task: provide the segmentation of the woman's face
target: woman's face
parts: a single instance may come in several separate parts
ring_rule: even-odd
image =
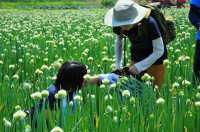
[[[127,31],[128,31],[132,28],[132,24],[128,25],[126,25],[120,26],[122,30]]]
[[[136,25],[137,25],[137,23],[135,24],[123,25],[119,27],[124,31],[128,31],[133,27]]]

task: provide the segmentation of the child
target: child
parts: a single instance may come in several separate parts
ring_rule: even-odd
[[[84,80],[84,75],[88,74],[87,73],[87,70],[85,65],[79,62],[73,61],[68,61],[64,63],[59,70],[58,75],[57,73],[57,78],[54,84],[53,84],[46,90],[49,92],[49,96],[48,97],[45,101],[45,107],[47,108],[48,104],[51,111],[56,109],[55,104],[58,103],[58,107],[60,107],[60,100],[58,100],[55,98],[56,92],[57,94],[60,89],[66,90],[67,94],[67,98],[63,99],[62,100],[62,111],[66,111],[66,102],[69,101],[73,101],[73,98],[77,91],[86,85],[91,84],[97,84],[103,80],[105,79],[109,80],[110,83],[116,83],[119,79],[119,75],[113,73],[107,74],[102,74],[91,77],[88,81]],[[31,110],[31,118],[33,119],[34,114],[35,110],[35,108],[34,106]],[[41,110],[44,100],[41,100],[40,104],[39,105],[39,110]],[[46,120],[48,120],[48,112],[46,109]],[[74,106],[72,106],[72,111],[74,110]]]

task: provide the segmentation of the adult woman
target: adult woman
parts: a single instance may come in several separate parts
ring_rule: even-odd
[[[116,57],[116,68],[119,69],[121,68],[122,48],[123,43],[122,39],[125,35],[131,42],[131,48],[130,46],[131,54],[131,63],[130,72],[137,74],[142,74],[146,72],[155,78],[154,84],[161,87],[164,76],[165,69],[163,65],[163,60],[167,58],[167,52],[166,47],[163,42],[161,33],[160,32],[159,27],[155,19],[151,17],[150,10],[141,6],[134,2],[130,0],[119,0],[114,7],[108,11],[105,17],[105,24],[113,27],[113,31],[116,35],[115,51]]]

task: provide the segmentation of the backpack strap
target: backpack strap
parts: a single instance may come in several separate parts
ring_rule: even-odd
[[[147,6],[143,6],[146,7],[147,7],[147,12],[144,18],[146,18],[146,19],[150,16],[151,12],[151,8]]]

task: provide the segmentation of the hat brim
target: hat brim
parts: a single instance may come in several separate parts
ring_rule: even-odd
[[[104,23],[106,25],[114,27],[126,25],[133,24],[135,24],[141,21],[145,16],[148,11],[148,9],[138,5],[134,5],[135,8],[137,9],[138,15],[133,18],[128,19],[130,20],[121,21],[117,21],[113,16],[113,8],[108,11],[105,16]]]

